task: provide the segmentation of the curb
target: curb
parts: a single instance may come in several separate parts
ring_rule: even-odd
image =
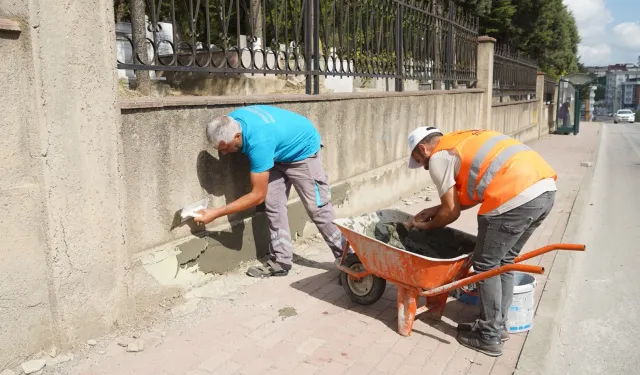
[[[535,314],[535,329],[528,332],[523,348],[520,354],[514,375],[550,375],[553,358],[551,355],[559,338],[561,330],[561,323],[564,313],[567,294],[571,284],[572,272],[575,256],[584,255],[574,252],[568,252],[558,251],[551,268]],[[590,155],[593,165],[583,177],[562,238],[562,243],[569,243],[576,242],[584,216],[584,211],[588,204],[590,196],[592,180],[595,172],[604,127],[602,126],[598,132],[596,144]]]

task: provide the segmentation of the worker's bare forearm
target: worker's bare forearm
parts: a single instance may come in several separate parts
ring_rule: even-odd
[[[255,192],[251,192],[220,208],[220,216],[224,216],[241,212],[256,206],[264,202],[264,196]]]
[[[438,211],[435,217],[431,220],[425,223],[423,229],[429,230],[430,229],[441,228],[446,226],[454,222],[460,215],[455,213],[445,208],[441,207]]]

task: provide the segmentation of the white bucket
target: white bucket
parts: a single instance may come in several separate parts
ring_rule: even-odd
[[[510,308],[508,312],[508,328],[510,333],[514,333],[527,331],[531,329],[535,312],[535,307],[534,294],[537,283],[535,279],[532,275],[526,273],[514,272],[514,287],[513,300]]]

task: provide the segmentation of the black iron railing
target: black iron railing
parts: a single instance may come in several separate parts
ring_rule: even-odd
[[[346,76],[396,79],[396,90],[403,91],[403,80],[431,81],[437,87],[455,88],[458,83],[470,84],[476,80],[478,19],[462,11],[453,1],[443,0],[146,0],[144,6],[146,35],[139,35],[141,15],[131,17],[127,6],[115,7],[123,13],[115,16],[117,20],[131,21],[131,29],[119,32],[118,40],[125,43],[131,51],[118,60],[118,69],[195,72],[205,72],[218,75],[247,74],[304,75],[307,79],[307,93],[318,93],[319,76]],[[137,0],[115,0],[116,2],[131,1],[131,9]],[[145,39],[146,53],[141,39]]]
[[[536,86],[538,67],[537,63],[519,52],[515,52],[505,45],[497,45],[494,56],[493,96],[515,96],[536,95]]]

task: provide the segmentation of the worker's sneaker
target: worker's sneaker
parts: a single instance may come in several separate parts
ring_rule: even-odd
[[[477,322],[473,321],[475,322],[467,323],[462,323],[458,324],[457,329],[458,331],[465,332],[473,331],[477,324]],[[510,339],[510,335],[508,330],[507,329],[504,325],[500,333],[500,338],[502,342],[508,341]]]
[[[264,278],[274,276],[286,276],[291,269],[291,265],[286,264],[269,260],[262,266],[257,266],[251,267],[247,270],[246,274],[249,276],[259,278]]]
[[[459,331],[457,335],[457,340],[461,345],[493,357],[501,356],[503,353],[503,344],[498,338],[488,338],[482,335],[479,331]]]

